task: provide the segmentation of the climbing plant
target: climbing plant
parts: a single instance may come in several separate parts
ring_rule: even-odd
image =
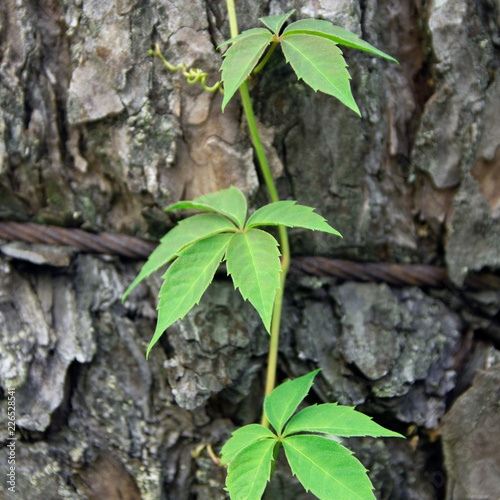
[[[228,466],[226,486],[232,500],[260,500],[274,470],[274,461],[282,445],[292,471],[304,487],[322,500],[374,499],[373,488],[364,467],[340,441],[342,437],[362,436],[383,437],[404,437],[384,428],[353,408],[332,403],[307,407],[294,415],[299,405],[307,395],[319,370],[275,387],[279,331],[284,288],[290,260],[290,252],[286,227],[297,227],[324,232],[340,237],[340,233],[312,208],[279,199],[257,128],[246,81],[261,71],[278,45],[298,77],[315,90],[334,96],[355,113],[361,115],[351,91],[349,72],[339,45],[362,50],[395,62],[394,59],[352,33],[327,21],[314,19],[299,20],[283,26],[295,12],[261,18],[262,27],[238,33],[234,1],[228,0],[227,5],[232,38],[220,46],[231,45],[223,56],[221,83],[206,86],[208,75],[199,69],[187,69],[184,63],[174,67],[163,56],[158,45],[152,52],[172,71],[181,70],[191,85],[198,82],[208,91],[223,90],[222,112],[235,93],[239,90],[253,143],[272,202],[248,216],[246,199],[243,193],[234,187],[175,204],[166,210],[192,209],[204,212],[183,220],[164,236],[124,295],[124,299],[137,284],[152,273],[169,263],[159,295],[157,325],[146,356],[170,325],[185,316],[200,299],[212,281],[219,265],[224,262],[236,288],[257,310],[270,337],[265,401],[261,424],[251,424],[236,430],[222,449],[221,462]],[[278,226],[279,241],[263,229],[269,226]]]

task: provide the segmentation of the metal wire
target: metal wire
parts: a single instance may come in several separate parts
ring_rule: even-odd
[[[38,224],[29,222],[23,223],[7,221],[0,221],[0,238],[11,240],[42,244],[71,246],[83,251],[113,254],[131,258],[146,258],[153,251],[157,244],[126,235],[103,233],[92,233],[78,229]]]
[[[293,257],[292,266],[297,273],[321,276],[328,276],[346,280],[369,282],[384,282],[391,285],[402,286],[406,285],[423,287],[427,286],[434,287],[453,286],[444,267],[418,264],[406,264],[362,262],[306,256],[307,257]],[[471,273],[465,278],[464,287],[481,290],[486,289],[500,289],[500,277],[489,273]]]
[[[358,262],[320,257],[304,256],[292,258],[290,271],[299,274],[367,282],[383,282],[397,286],[409,285],[416,286],[443,287],[449,283],[446,269],[436,266],[387,263],[378,263]],[[74,228],[68,228],[25,222],[0,221],[0,238],[31,243],[71,246],[86,252],[106,253],[134,259],[146,259],[158,244],[138,238],[120,234],[94,233]],[[500,277],[493,274],[481,273],[474,273],[467,276],[464,285],[469,288],[478,289],[500,289]]]

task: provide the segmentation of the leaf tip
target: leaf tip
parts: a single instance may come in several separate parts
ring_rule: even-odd
[[[389,429],[386,430],[390,432],[390,435],[384,436],[385,437],[392,437],[406,439],[406,436],[403,435],[399,433],[394,431],[390,431]]]
[[[128,296],[139,282],[136,278],[126,290],[123,295],[121,301],[122,305],[124,303]]]
[[[174,204],[162,210],[165,212],[168,212],[176,210],[176,206],[179,204],[177,203]]]
[[[233,95],[227,95],[225,92],[223,100],[221,107],[222,113],[224,113],[225,109],[225,108],[229,102],[232,96]]]
[[[309,373],[311,374],[308,374],[312,376],[312,378],[313,382],[317,374],[321,371],[322,371],[322,368],[319,368],[315,370]],[[314,382],[313,383],[314,385]]]
[[[146,360],[150,359],[149,358],[149,355],[151,351],[154,346],[158,341],[161,336],[164,332],[166,330],[163,330],[158,336],[158,330],[156,330],[152,340],[150,342],[147,349],[146,354]]]
[[[345,104],[361,118],[362,118],[362,115],[356,102],[352,96],[352,93],[351,95],[352,99],[352,103],[343,103]]]
[[[380,50],[380,54],[376,54],[383,58],[391,62],[393,62],[399,65],[400,64],[398,60],[397,60],[393,57],[381,51]]]
[[[265,318],[264,318],[262,314],[257,310],[261,318],[265,328],[270,337],[271,335],[271,317]]]

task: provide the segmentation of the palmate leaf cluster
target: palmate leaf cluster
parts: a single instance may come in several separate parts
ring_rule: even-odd
[[[262,425],[252,424],[237,429],[221,450],[221,463],[228,464],[226,485],[232,500],[260,500],[274,469],[273,463],[282,444],[292,471],[306,489],[322,500],[374,500],[373,487],[362,464],[353,456],[351,452],[331,436],[346,437],[362,436],[381,437],[403,437],[398,433],[388,430],[374,422],[371,418],[347,406],[340,406],[336,403],[310,406],[292,416],[309,391],[319,369],[295,380],[285,382],[266,397],[264,407],[266,415],[276,434]]]
[[[158,319],[155,331],[147,351],[147,355],[166,329],[176,321],[183,318],[194,305],[198,303],[212,280],[219,265],[225,260],[228,273],[244,298],[249,300],[259,313],[268,332],[270,328],[272,312],[277,289],[280,285],[281,264],[277,241],[272,235],[257,227],[279,225],[317,230],[340,236],[339,232],[329,226],[324,218],[313,212],[312,208],[297,204],[293,201],[280,201],[260,208],[247,219],[247,204],[245,196],[235,186],[227,189],[201,196],[192,201],[181,201],[166,210],[185,209],[201,210],[205,212],[183,220],[164,236],[124,295],[123,301],[137,284],[152,273],[172,261],[172,263],[163,277],[164,281],[159,294]]]
[[[301,20],[291,23],[279,34],[285,22],[295,12],[293,10],[280,16],[269,16],[259,19],[267,28],[255,28],[246,31],[220,45],[233,44],[224,54],[224,61],[221,67],[224,89],[223,110],[236,91],[256,67],[259,61],[271,44],[280,43],[287,62],[290,63],[298,78],[303,80],[316,91],[321,91],[335,97],[359,115],[360,113],[352,94],[349,81],[351,78],[347,70],[347,64],[338,45],[359,49],[395,62],[396,60],[363,40],[353,33],[324,20],[310,19]]]

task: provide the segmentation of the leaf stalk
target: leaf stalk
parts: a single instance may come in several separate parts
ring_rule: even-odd
[[[275,49],[279,42],[279,41],[276,37],[273,41],[271,46],[267,52],[265,56],[255,69],[252,71],[252,75],[255,75],[259,73],[264,67],[268,61]]]

